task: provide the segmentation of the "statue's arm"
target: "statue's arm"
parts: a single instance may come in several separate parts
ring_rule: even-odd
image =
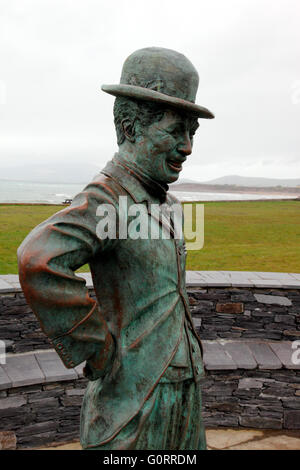
[[[19,275],[21,285],[28,303],[39,320],[43,330],[49,338],[66,367],[71,368],[87,360],[86,375],[92,380],[104,375],[111,364],[114,351],[114,343],[106,322],[98,308],[96,301],[89,296],[84,280],[75,275],[74,271],[86,263],[100,250],[110,249],[114,241],[108,240],[99,240],[96,234],[97,219],[96,214],[97,207],[102,203],[114,203],[111,194],[106,194],[101,185],[92,184],[83,192],[76,196],[72,204],[35,228],[26,238],[18,250]]]

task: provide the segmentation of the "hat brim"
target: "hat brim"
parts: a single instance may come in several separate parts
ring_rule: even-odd
[[[121,96],[141,100],[159,103],[174,108],[179,109],[185,112],[193,115],[199,118],[210,119],[215,117],[213,113],[206,108],[176,97],[171,96],[149,89],[137,86],[124,84],[117,85],[102,85],[101,90],[114,96]]]

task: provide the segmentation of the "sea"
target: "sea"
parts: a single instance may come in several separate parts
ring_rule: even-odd
[[[75,195],[83,190],[86,184],[70,183],[65,184],[61,183],[43,183],[23,181],[16,181],[0,180],[0,203],[33,203],[60,204],[66,199],[72,199]],[[293,199],[294,195],[270,195],[239,193],[206,192],[174,191],[170,191],[181,201],[231,201],[281,199]]]

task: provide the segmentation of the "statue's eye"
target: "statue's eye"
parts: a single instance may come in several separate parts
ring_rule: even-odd
[[[180,133],[181,129],[180,130],[179,126],[176,126],[168,130],[168,133],[174,136],[176,136]]]
[[[189,133],[191,138],[195,135],[196,132],[199,127],[199,125],[196,121],[195,125],[191,126]]]

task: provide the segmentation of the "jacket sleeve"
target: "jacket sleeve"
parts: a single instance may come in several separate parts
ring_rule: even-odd
[[[85,280],[75,275],[74,271],[89,261],[100,250],[108,250],[112,248],[115,240],[101,240],[97,237],[96,230],[98,219],[96,215],[97,208],[101,203],[117,205],[115,193],[94,181],[82,193],[78,194],[71,205],[56,214],[35,228],[26,238],[18,249],[19,276],[21,285],[28,303],[39,320],[42,329],[49,338],[60,357],[67,368],[72,368],[86,360],[85,374],[90,380],[94,380],[104,375],[111,364],[114,351],[114,342],[96,301],[89,296],[88,291],[85,285]]]

